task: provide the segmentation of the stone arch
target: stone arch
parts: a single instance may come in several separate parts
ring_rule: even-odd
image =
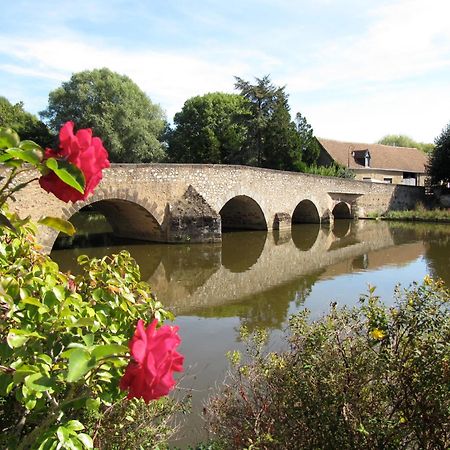
[[[116,236],[139,240],[143,240],[159,242],[164,240],[161,226],[156,217],[156,205],[153,205],[146,201],[140,201],[137,195],[129,195],[128,190],[125,194],[120,189],[116,192],[110,192],[101,191],[93,195],[87,200],[83,202],[78,202],[62,209],[61,213],[61,217],[66,220],[70,220],[73,215],[83,210],[84,207],[91,206],[105,216],[112,228],[113,232]],[[59,234],[56,230],[48,229],[40,235],[40,239],[46,252],[50,252]]]
[[[222,230],[267,230],[267,222],[263,211],[258,203],[253,199],[245,195],[237,195],[226,202],[219,212],[221,218]]]
[[[251,232],[225,233],[222,238],[222,250],[221,254],[222,260],[222,265],[233,273],[240,273],[249,270],[259,259],[264,249],[267,237],[267,233],[249,231]]]
[[[318,209],[314,203],[311,200],[305,199],[298,203],[292,215],[292,224],[301,223],[320,223],[320,217]]]
[[[299,250],[304,251],[308,251],[313,247],[316,242],[319,235],[320,229],[320,224],[315,223],[313,224],[304,224],[293,226],[291,232],[292,236],[292,240],[294,244]]]
[[[341,201],[336,204],[333,209],[332,212],[334,219],[352,219],[353,217],[350,205],[345,202]]]
[[[137,203],[127,200],[112,198],[89,203],[90,207],[104,215],[112,228],[114,235],[121,237],[158,242],[162,240],[162,233],[161,226],[153,215],[146,209]],[[84,211],[85,206],[79,210]]]

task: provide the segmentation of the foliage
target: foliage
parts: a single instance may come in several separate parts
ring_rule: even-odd
[[[450,211],[443,209],[434,209],[416,208],[415,210],[395,211],[389,211],[384,214],[381,218],[388,219],[420,221],[443,222],[450,222]]]
[[[288,98],[284,87],[278,87],[272,84],[267,75],[260,79],[256,77],[256,85],[237,77],[235,87],[246,100],[250,114],[245,115],[241,118],[241,122],[247,129],[247,139],[243,152],[246,164],[283,170],[294,170],[297,164],[301,159],[300,138],[295,125],[291,120],[289,111]]]
[[[443,184],[446,185],[450,184],[450,122],[435,140],[435,147],[429,158],[429,162],[427,167],[427,171],[433,185],[439,185]]]
[[[4,97],[0,97],[0,127],[12,128],[20,134],[24,140],[31,140],[36,142],[40,142],[43,146],[50,146],[53,142],[54,138],[45,124],[32,114],[25,111],[23,107],[23,102],[12,104]]]
[[[334,163],[328,166],[318,166],[314,164],[310,166],[303,163],[299,165],[299,170],[305,173],[313,174],[323,176],[330,176],[349,179],[354,179],[355,174],[352,170],[345,167],[337,163]]]
[[[307,121],[305,117],[298,112],[296,115],[295,122],[298,133],[300,137],[301,147],[302,160],[307,166],[311,166],[316,165],[320,154],[320,146],[317,140],[314,136],[312,127]]]
[[[155,328],[157,322],[172,317],[152,296],[149,286],[141,281],[138,267],[127,252],[100,259],[78,258],[82,273],[76,276],[61,272],[55,262],[41,253],[35,238],[35,226],[28,221],[7,213],[7,200],[14,200],[14,194],[32,182],[51,176],[57,181],[50,190],[61,199],[60,190],[72,189],[83,198],[93,190],[101,178],[101,169],[108,165],[107,153],[98,137],[92,138],[91,130],[79,130],[76,136],[72,134],[73,122],[69,122],[61,129],[61,154],[48,149],[44,152],[39,145],[29,140],[21,141],[17,133],[9,128],[0,128],[0,160],[6,168],[0,193],[0,393],[1,447],[11,449],[37,448],[42,449],[66,448],[71,449],[93,448],[94,442],[109,447],[115,438],[124,439],[123,427],[117,427],[112,435],[102,433],[105,423],[102,417],[121,410],[139,429],[138,433],[127,433],[126,440],[132,447],[146,439],[154,443],[168,435],[168,419],[176,404],[168,408],[162,404],[147,406],[140,402],[116,404],[124,398],[119,380],[123,368],[126,364],[140,370],[141,363],[151,368],[146,355],[138,361],[129,362],[127,343],[137,320],[141,326],[152,318]],[[158,374],[166,376],[173,368],[167,365],[167,333],[174,341],[175,329],[163,325],[158,342],[147,333],[147,347],[151,347]],[[71,223],[55,217],[44,217],[38,222],[71,234],[75,231]],[[165,395],[175,382],[165,379],[163,384],[153,379],[152,390]],[[41,178],[32,178],[27,172],[41,172]],[[177,370],[181,370],[182,356],[177,354]]]
[[[33,225],[10,215],[9,219],[16,231],[0,228],[1,315],[0,320],[0,389],[3,399],[0,409],[2,425],[2,448],[55,448],[57,444],[65,448],[92,448],[93,443],[80,420],[87,411],[102,412],[124,396],[118,389],[119,378],[127,361],[128,347],[124,346],[131,336],[137,319],[166,318],[170,316],[152,296],[149,286],[141,281],[138,267],[127,252],[100,259],[90,259],[84,256],[78,258],[83,273],[75,277],[60,271],[56,263],[39,252],[35,241]]]
[[[216,92],[200,96],[192,97],[185,102],[182,110],[175,115],[174,119],[175,129],[169,133],[168,142],[169,142],[168,153],[169,159],[174,162],[187,163],[241,164],[246,162],[242,159],[241,151],[246,137],[246,130],[244,126],[238,123],[238,118],[246,113],[245,101],[240,95]]]
[[[131,449],[163,449],[168,448],[165,444],[169,435],[173,435],[176,430],[176,425],[174,426],[174,417],[184,406],[172,398],[164,397],[159,400],[146,404],[142,399],[122,400],[108,407],[91,426],[95,431],[94,443],[97,448],[114,450]]]
[[[389,135],[386,135],[376,143],[387,145],[401,147],[417,148],[425,153],[429,153],[433,151],[434,145],[430,143],[417,142],[408,136],[404,135],[398,135],[393,134]]]
[[[79,127],[92,128],[95,134],[101,137],[110,154],[110,161],[115,162],[153,162],[162,160],[165,156],[165,148],[159,140],[165,128],[165,120],[163,112],[159,106],[152,103],[145,93],[129,78],[104,68],[74,73],[70,80],[49,94],[49,107],[39,115],[48,120],[51,128],[55,130],[68,120],[73,120]]]
[[[263,347],[264,337],[257,333],[250,336],[247,359],[237,352],[230,354],[234,369],[232,375],[222,392],[211,399],[207,407],[207,417],[210,430],[214,432],[223,448],[281,449],[302,448],[308,449],[327,448],[442,449],[450,446],[450,294],[443,284],[426,277],[422,285],[415,284],[408,290],[397,290],[395,307],[387,308],[379,301],[372,287],[367,296],[363,296],[359,307],[350,309],[333,307],[327,316],[311,323],[306,310],[290,319],[290,350],[264,354]]]

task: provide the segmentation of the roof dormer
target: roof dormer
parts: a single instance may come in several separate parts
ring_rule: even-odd
[[[370,153],[368,149],[364,149],[366,150],[358,150],[352,151],[352,155],[355,161],[358,165],[361,165],[367,168],[370,167],[370,160],[371,158]]]

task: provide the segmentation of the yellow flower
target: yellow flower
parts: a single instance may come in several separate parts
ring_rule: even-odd
[[[380,340],[384,339],[384,338],[386,335],[387,334],[383,331],[377,328],[374,328],[370,333],[373,339]]]
[[[429,275],[427,275],[423,278],[425,279],[423,280],[425,285],[431,285],[433,280],[432,279]]]

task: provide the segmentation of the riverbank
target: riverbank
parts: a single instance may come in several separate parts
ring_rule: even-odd
[[[421,209],[416,210],[394,211],[389,211],[382,215],[373,214],[368,216],[369,219],[389,220],[400,221],[430,222],[450,223],[450,210],[446,209],[435,209],[431,210]]]

